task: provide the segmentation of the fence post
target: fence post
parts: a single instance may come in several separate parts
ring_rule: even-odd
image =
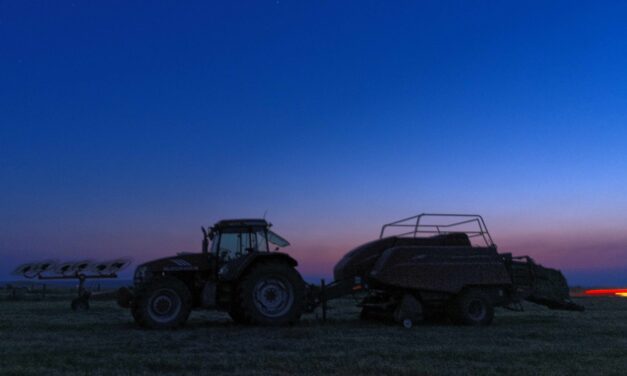
[[[326,322],[327,311],[326,290],[326,284],[324,279],[321,279],[321,298],[322,318],[323,322]]]

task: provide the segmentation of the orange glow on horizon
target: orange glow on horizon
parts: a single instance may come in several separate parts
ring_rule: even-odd
[[[586,289],[585,294],[591,296],[607,296],[605,295],[614,296],[627,297],[627,288],[616,288],[614,289],[597,289],[587,290]]]

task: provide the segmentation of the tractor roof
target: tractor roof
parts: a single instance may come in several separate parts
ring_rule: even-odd
[[[238,227],[250,227],[248,226],[257,227],[268,227],[271,225],[264,219],[230,219],[226,220],[221,220],[213,226],[217,228]]]

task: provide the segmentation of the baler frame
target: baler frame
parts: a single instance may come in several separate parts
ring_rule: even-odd
[[[454,232],[462,232],[467,234],[469,238],[481,237],[487,247],[495,246],[495,245],[485,223],[482,216],[474,214],[455,214],[433,213],[424,213],[417,215],[382,225],[379,239],[384,237],[386,229],[390,228],[413,229],[410,231],[406,231],[399,234],[394,234],[394,236],[405,237],[412,237],[416,238],[420,234],[424,234],[439,235]],[[450,218],[455,221],[438,224],[424,224],[423,220],[430,218]],[[469,224],[476,224],[477,230],[470,230],[447,231],[449,229]]]

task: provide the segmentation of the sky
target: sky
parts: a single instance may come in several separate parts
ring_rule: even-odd
[[[562,269],[571,284],[590,286],[627,285],[627,22],[627,5],[622,2],[520,1],[396,1],[280,1],[244,2],[88,2],[0,1],[0,259],[0,279],[6,278],[18,263],[53,258],[63,260],[132,257],[137,263],[183,251],[200,251],[201,228],[224,218],[266,216],[292,245],[285,250],[299,260],[301,272],[310,277],[330,277],[334,263],[347,251],[378,236],[381,224],[423,212],[481,213],[500,251],[531,256],[541,264]]]

